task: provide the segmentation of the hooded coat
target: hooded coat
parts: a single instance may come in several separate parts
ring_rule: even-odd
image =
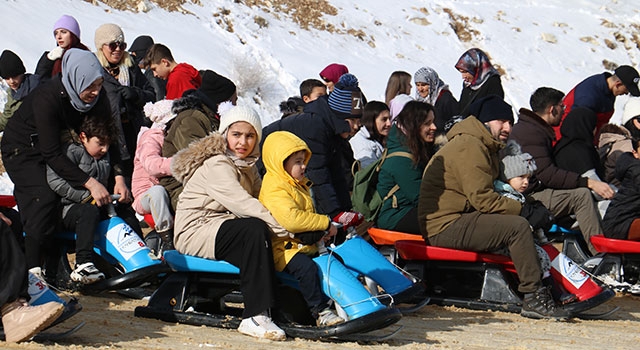
[[[640,218],[640,160],[636,159],[631,152],[621,154],[618,160],[615,170],[615,176],[622,183],[618,191],[611,201],[603,219],[603,225],[604,235],[609,238],[622,239],[627,239],[630,226],[634,220]]]
[[[484,214],[498,214],[519,215],[522,207],[518,201],[502,196],[494,190],[493,181],[499,177],[500,162],[499,151],[504,147],[503,143],[493,138],[485,126],[472,115],[464,120],[454,125],[447,135],[449,142],[438,151],[431,159],[424,172],[420,189],[418,212],[421,228],[426,230],[422,235],[429,237],[439,234],[463,214],[477,211]]]
[[[259,198],[277,221],[281,225],[288,231],[294,234],[312,231],[323,231],[328,229],[331,221],[328,216],[316,213],[309,189],[311,182],[306,178],[300,181],[293,178],[284,168],[284,161],[291,155],[299,151],[306,151],[305,165],[310,161],[311,152],[304,141],[290,132],[274,132],[269,136],[269,140],[265,143],[262,152],[262,158],[266,171],[264,176]],[[273,242],[273,252],[276,271],[282,271],[294,255],[301,250],[296,247],[298,241],[293,241],[293,249],[284,249],[292,240],[279,240]],[[303,250],[304,253],[315,251],[313,247],[306,246]]]
[[[576,107],[572,111],[565,119],[561,127],[562,138],[557,143],[554,148],[554,156],[556,163],[560,168],[582,174],[593,169],[601,180],[604,175],[604,169],[596,149],[593,144],[593,137],[596,126],[597,118],[596,114],[588,108]]]
[[[179,151],[188,147],[191,142],[205,137],[218,129],[220,122],[215,110],[205,104],[198,91],[194,90],[178,100],[174,101],[172,112],[177,114],[176,118],[171,122],[162,146],[162,156],[169,159]],[[175,210],[177,204],[179,195],[182,190],[182,184],[172,176],[167,176],[160,179],[160,184],[165,187],[171,199],[172,206]]]
[[[270,213],[257,199],[262,183],[254,163],[260,153],[257,144],[250,157],[254,162],[235,161],[227,153],[227,142],[224,136],[217,132],[193,143],[187,148],[179,152],[173,157],[172,170],[175,178],[182,183],[184,187],[178,201],[174,226],[174,241],[176,249],[182,253],[216,260],[215,251],[216,237],[221,225],[226,221],[238,218],[253,217],[263,220],[272,230],[274,237],[291,237],[288,231],[279,225]]]
[[[282,130],[291,132],[302,139],[308,146],[312,153],[305,175],[314,183],[314,198],[317,211],[324,214],[335,215],[342,211],[350,211],[352,206],[349,194],[350,188],[346,174],[350,169],[345,167],[345,151],[351,151],[350,145],[339,134],[351,131],[348,122],[335,116],[329,107],[327,97],[323,96],[306,105],[303,114],[295,115],[278,120],[263,128],[263,136],[264,140],[272,132]],[[352,158],[349,167],[353,162]]]

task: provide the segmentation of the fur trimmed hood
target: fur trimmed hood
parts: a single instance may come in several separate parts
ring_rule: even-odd
[[[207,115],[215,115],[215,111],[211,110],[208,106],[206,106],[205,102],[200,96],[197,90],[192,90],[185,93],[181,98],[174,100],[172,107],[172,112],[176,115],[183,111],[193,109],[198,110],[202,112]]]
[[[225,154],[227,147],[227,143],[223,135],[217,132],[215,132],[207,136],[191,143],[187,148],[180,151],[173,156],[171,167],[173,175],[179,182],[185,184],[200,166],[208,159],[219,154]]]

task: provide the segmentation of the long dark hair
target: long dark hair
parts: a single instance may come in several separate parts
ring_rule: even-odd
[[[377,128],[376,124],[376,120],[379,115],[384,111],[389,111],[389,107],[385,103],[378,101],[371,101],[366,104],[364,108],[363,113],[361,120],[362,125],[367,129],[370,135],[369,139],[376,141],[382,145],[384,145],[386,140],[386,136],[380,134]]]
[[[433,153],[434,148],[433,143],[425,143],[420,134],[420,128],[426,121],[430,112],[434,111],[433,106],[427,103],[418,101],[409,101],[395,119],[398,128],[406,135],[403,142],[409,149],[414,158],[413,165],[426,165]]]

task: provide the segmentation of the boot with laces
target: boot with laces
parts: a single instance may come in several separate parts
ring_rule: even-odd
[[[557,306],[548,288],[546,287],[542,287],[532,293],[526,293],[523,300],[521,315],[525,317],[539,319],[566,319],[570,317],[570,314],[562,308]]]
[[[18,300],[3,305],[1,309],[2,317],[2,321],[6,342],[21,342],[29,339],[50,325],[63,313],[64,305],[57,302],[50,302],[36,306],[30,306],[25,302]]]

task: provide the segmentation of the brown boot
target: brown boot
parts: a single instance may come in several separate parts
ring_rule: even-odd
[[[57,302],[50,302],[36,306],[28,306],[19,301],[16,301],[3,305],[1,309],[2,319],[6,342],[21,342],[29,339],[54,322],[64,311],[64,305]]]

